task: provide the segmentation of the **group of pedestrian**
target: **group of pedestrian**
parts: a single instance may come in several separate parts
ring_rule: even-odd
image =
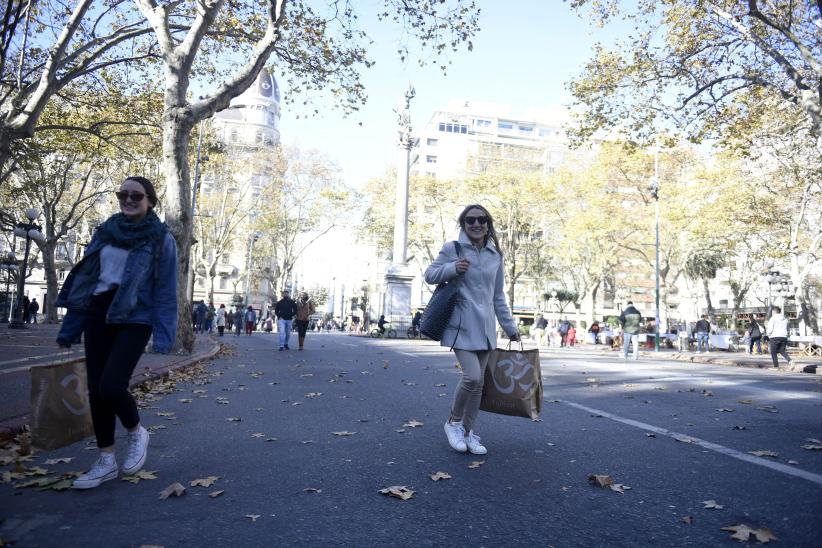
[[[28,295],[24,295],[22,301],[22,321],[27,324],[37,324],[37,315],[40,309],[40,306],[36,298],[29,299]]]

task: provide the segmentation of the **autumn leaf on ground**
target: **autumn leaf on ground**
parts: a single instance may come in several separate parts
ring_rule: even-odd
[[[646,432],[645,435],[652,438],[656,437],[656,434],[652,432]]]
[[[757,406],[756,409],[761,410],[772,413],[778,413],[778,411],[776,407],[772,405],[763,405],[761,406]]]
[[[437,387],[444,387],[448,386],[444,383],[438,383],[433,386]]]
[[[717,411],[720,412],[734,412],[734,409],[730,408],[718,408]]]
[[[478,468],[486,462],[484,461],[472,461],[468,466],[469,469],[476,469]]]
[[[593,474],[588,476],[588,481],[592,484],[603,488],[607,488],[614,484],[613,478],[608,475],[601,475]]]
[[[45,465],[51,465],[63,463],[69,463],[75,458],[73,457],[65,457],[61,458],[49,459],[44,462]]]
[[[416,492],[405,486],[391,486],[386,488],[379,490],[379,493],[392,497],[398,498],[402,500],[407,500],[411,498]]]
[[[208,494],[209,497],[212,498],[216,498],[223,494],[226,491],[224,490],[218,490]]]
[[[127,481],[136,484],[143,480],[152,480],[157,479],[156,474],[157,470],[153,471],[141,470],[136,473],[131,475],[126,475],[122,477],[122,481]]]
[[[306,398],[312,398],[321,396],[323,394],[320,392],[310,392],[306,394],[303,396]]]
[[[685,516],[681,518],[680,517],[680,522],[682,522],[688,524],[692,524],[693,522],[693,517],[691,516]]]
[[[257,438],[263,438],[265,435],[262,433],[254,433],[250,435],[252,436],[250,437]]]
[[[271,442],[278,441],[278,438],[274,437],[269,437],[264,440],[267,442]]]
[[[240,422],[243,420],[239,417],[229,417],[224,420],[231,422]]]
[[[742,400],[738,400],[738,403],[745,404],[752,404],[753,402],[753,400],[749,399],[746,399]]]
[[[685,436],[675,436],[674,439],[679,442],[686,443],[693,443],[697,441],[692,438]]]
[[[703,507],[705,509],[723,509],[724,507],[723,505],[717,504],[716,500],[710,499],[712,500],[708,500],[702,501]]]
[[[193,402],[194,401],[190,398],[181,398],[183,399],[178,399],[179,402],[188,404]]]
[[[624,493],[626,490],[630,490],[631,488],[632,487],[622,484],[615,483],[609,486],[609,488],[613,491],[620,493]]]
[[[808,438],[804,441],[809,442],[809,443],[801,445],[802,448],[808,450],[822,450],[822,441],[814,438]],[[45,464],[50,464],[47,460]]]
[[[184,486],[178,482],[175,482],[160,492],[159,500],[166,499],[172,496],[178,497],[182,496],[187,492]]]
[[[45,476],[49,473],[47,469],[37,466],[29,468],[23,467],[25,466],[20,466],[20,468],[18,471],[23,473],[27,476]]]
[[[741,425],[736,425],[732,427],[732,429],[737,430],[746,430],[746,427]]]
[[[751,536],[752,534],[759,543],[767,543],[773,540],[779,540],[768,528],[753,529],[747,525],[743,524],[729,526],[723,527],[720,530],[732,532],[734,533],[729,538],[742,542],[748,542]]]
[[[317,488],[313,487],[310,487],[303,489],[303,492],[310,493],[322,493],[322,489]]]
[[[445,479],[450,479],[453,477],[448,474],[449,473],[439,471],[437,472],[429,475],[430,479],[436,482],[437,481]]]
[[[195,486],[209,487],[220,478],[217,476],[207,476],[209,477],[196,479],[190,482],[190,486],[194,487]]]
[[[348,431],[336,431],[331,433],[334,434],[332,435],[344,437],[345,436],[350,436],[356,434],[356,432]]]
[[[256,522],[256,520],[260,517],[262,516],[253,514],[248,514],[243,517],[249,518],[252,522]]]
[[[772,451],[768,450],[759,450],[755,451],[749,451],[749,453],[759,457],[778,457],[778,454]]]
[[[415,419],[411,419],[402,425],[403,427],[414,428],[419,427],[424,425],[424,423],[416,420]]]
[[[702,395],[707,397],[711,397],[714,395],[711,391],[702,389]]]
[[[160,417],[174,417],[175,413],[173,412],[157,412],[156,415]]]

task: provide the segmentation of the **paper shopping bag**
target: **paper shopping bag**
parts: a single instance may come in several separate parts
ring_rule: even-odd
[[[85,364],[82,360],[51,365],[31,367],[31,421],[32,445],[44,450],[53,450],[83,439],[93,434],[89,405]]]
[[[528,350],[498,349],[492,351],[486,368],[480,409],[493,413],[537,419],[542,407],[543,391],[538,349]]]

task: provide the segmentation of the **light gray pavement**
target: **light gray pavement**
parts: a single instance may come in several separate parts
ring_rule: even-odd
[[[666,360],[650,355],[625,363],[617,354],[584,348],[542,352],[545,399],[540,422],[481,413],[477,427],[490,453],[482,457],[454,453],[447,445],[442,428],[458,376],[453,355],[431,341],[378,340],[334,334],[309,334],[307,351],[276,352],[276,336],[227,337],[228,349],[206,363],[204,375],[178,382],[173,391],[143,402],[142,421],[152,432],[147,469],[157,477],[134,484],[117,480],[85,492],[13,488],[18,479],[0,485],[0,539],[22,546],[335,546],[737,546],[721,528],[740,524],[772,530],[780,546],[816,547],[821,536],[822,451],[803,448],[822,436],[822,380],[817,375]],[[46,468],[51,474],[82,470],[95,456],[85,441],[56,451],[36,454],[25,466]],[[619,493],[588,485],[589,474],[606,474],[632,489]],[[394,485],[410,487],[416,494],[407,502],[384,497],[377,490]],[[176,481],[187,487],[184,497],[158,500],[159,492]],[[210,487],[190,485],[195,479],[216,477]],[[428,474],[447,472],[452,478],[433,483]],[[122,459],[123,433],[118,429],[118,458]],[[70,463],[45,464],[56,458],[74,459]],[[705,508],[710,499],[722,508]]]

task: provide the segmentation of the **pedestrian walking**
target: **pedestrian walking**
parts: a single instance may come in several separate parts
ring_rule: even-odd
[[[296,325],[298,333],[299,349],[301,352],[304,348],[304,344],[311,315],[315,312],[315,305],[306,292],[301,292],[300,296],[296,303],[297,308],[294,322]]]
[[[778,355],[781,354],[786,361],[788,366],[792,363],[787,351],[788,329],[788,323],[779,306],[771,306],[772,315],[767,324],[767,333],[769,340],[769,347],[774,369],[778,367]]]
[[[590,325],[589,332],[591,333],[594,345],[595,344],[599,344],[599,340],[598,337],[600,330],[600,326],[598,322],[594,321],[591,326]]]
[[[250,336],[255,327],[256,321],[256,313],[251,305],[249,305],[246,310],[244,315],[245,323],[246,334]]]
[[[620,315],[619,319],[623,333],[623,359],[627,360],[630,346],[633,342],[634,354],[634,360],[638,360],[639,352],[639,334],[641,321],[642,317],[640,313],[634,306],[632,301],[628,301],[627,306]]]
[[[748,336],[749,334],[749,342],[748,353],[753,355],[753,349],[755,343],[757,347],[757,354],[762,354],[761,342],[763,331],[756,319],[752,319],[749,325]]]
[[[141,424],[136,402],[128,391],[130,378],[151,336],[154,352],[169,353],[175,340],[177,321],[177,250],[174,238],[154,212],[158,198],[153,184],[145,177],[127,177],[116,194],[121,210],[98,227],[86,249],[84,258],[69,273],[58,296],[57,306],[68,309],[56,340],[61,347],[69,347],[83,332],[85,337],[85,355],[92,422],[100,455],[89,470],[74,480],[73,487],[77,489],[93,488],[119,476],[114,450],[114,436],[117,417],[128,431],[126,456],[122,470],[127,476],[137,473],[146,462],[149,433]]]
[[[560,323],[558,329],[560,336],[560,347],[565,347],[567,343],[567,339],[568,331],[570,326],[570,322],[565,317]]]
[[[434,261],[425,272],[425,281],[433,285],[455,280],[458,285],[457,303],[450,321],[443,334],[440,345],[453,349],[461,368],[461,379],[456,389],[450,415],[444,426],[449,445],[458,452],[469,452],[480,455],[487,453],[474,429],[481,400],[485,369],[491,352],[496,346],[496,326],[497,320],[512,341],[520,341],[516,325],[506,301],[504,290],[504,276],[502,256],[490,213],[481,205],[469,205],[458,217],[460,229],[458,240],[461,252],[452,241],[445,244]]]
[[[275,304],[275,314],[277,321],[279,340],[279,350],[282,351],[289,348],[288,344],[291,331],[293,327],[293,320],[298,310],[296,302],[290,298],[290,292],[284,289],[281,293],[281,299]]]
[[[569,323],[568,331],[566,337],[566,342],[567,346],[573,347],[575,343],[576,339],[576,330],[575,326],[571,323]]]
[[[231,332],[234,324],[234,313],[230,308],[226,308],[225,321],[225,327],[229,333]]]
[[[28,324],[30,319],[30,300],[28,296],[24,294],[23,299],[23,305],[22,303],[23,308],[22,312],[23,316],[23,322]]]
[[[244,323],[245,312],[238,304],[234,313],[234,327],[236,332],[236,336],[240,336],[242,332]]]
[[[545,334],[545,330],[547,326],[547,321],[542,314],[538,314],[534,324],[532,335],[538,347],[540,347],[544,344]]]
[[[205,325],[205,331],[209,333],[213,333],[214,321],[216,314],[216,310],[212,302],[207,305]]]
[[[204,302],[204,300],[200,300],[196,308],[195,333],[203,333],[205,330],[206,320],[208,309]]]
[[[709,351],[709,345],[711,326],[707,315],[703,315],[696,323],[694,330],[696,334],[697,342],[697,353],[703,353],[703,346],[706,353]]]
[[[29,304],[30,322],[36,324],[37,324],[37,314],[39,310],[39,304],[36,298],[33,298]]]
[[[219,308],[215,311],[216,324],[219,335],[223,337],[227,319],[226,318],[227,312],[224,304],[221,304]]]

